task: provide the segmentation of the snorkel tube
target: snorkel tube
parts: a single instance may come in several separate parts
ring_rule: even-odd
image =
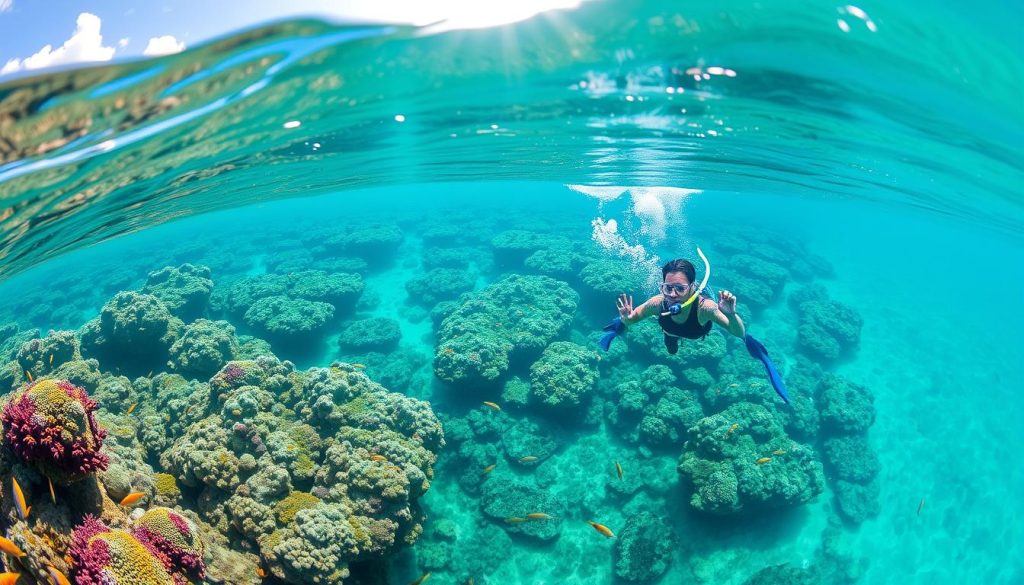
[[[692,296],[683,303],[677,303],[669,307],[667,311],[661,313],[662,316],[674,315],[678,314],[686,307],[696,300],[707,285],[710,275],[710,264],[707,258],[699,247],[697,247],[697,253],[704,263],[705,267],[705,274],[699,286]]]

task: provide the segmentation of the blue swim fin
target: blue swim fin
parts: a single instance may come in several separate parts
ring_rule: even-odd
[[[743,338],[747,349],[751,356],[761,361],[766,369],[769,379],[776,392],[783,400],[788,405],[790,402],[787,390],[777,369],[769,358],[765,347],[757,340],[748,334]]]
[[[616,317],[607,325],[602,329],[606,332],[599,341],[599,344],[603,350],[607,352],[613,339],[617,336],[625,332],[625,326],[620,317]]]

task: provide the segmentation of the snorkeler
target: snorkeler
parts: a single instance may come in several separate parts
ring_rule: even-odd
[[[661,294],[655,295],[634,309],[632,297],[624,293],[616,301],[622,328],[652,316],[656,316],[664,334],[664,343],[669,354],[677,354],[680,339],[703,339],[711,330],[715,322],[736,337],[745,338],[745,326],[736,312],[736,296],[727,290],[719,291],[719,303],[706,294],[703,289],[706,281],[699,287],[695,284],[695,268],[689,260],[675,259],[665,264],[662,269],[663,281],[660,287]]]
[[[618,316],[604,329],[605,333],[599,341],[600,346],[607,352],[614,337],[624,334],[628,325],[656,315],[663,332],[666,349],[671,354],[677,354],[681,338],[702,339],[712,330],[713,323],[717,323],[733,335],[742,339],[750,355],[762,362],[773,388],[787,405],[790,401],[787,390],[777,369],[772,362],[764,345],[746,332],[745,325],[736,313],[736,296],[727,290],[719,291],[718,302],[704,293],[710,274],[710,263],[699,247],[697,252],[705,266],[705,274],[699,286],[694,284],[696,273],[692,263],[683,259],[674,259],[662,267],[663,281],[660,287],[661,293],[652,297],[634,309],[632,297],[624,293],[617,300]]]

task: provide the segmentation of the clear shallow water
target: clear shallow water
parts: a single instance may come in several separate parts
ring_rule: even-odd
[[[378,316],[398,320],[402,339],[395,354],[366,360],[366,374],[398,392],[429,401],[450,430],[430,491],[420,500],[429,516],[421,542],[382,563],[356,569],[356,577],[406,584],[448,556],[431,578],[454,583],[613,582],[614,547],[583,522],[595,518],[618,531],[643,510],[667,519],[679,539],[663,583],[742,583],[762,568],[784,563],[846,572],[850,581],[867,583],[1018,582],[1023,568],[1009,552],[1022,546],[1020,494],[1024,487],[1014,448],[1021,443],[1021,348],[1014,338],[1024,318],[1016,303],[1024,297],[1020,232],[1020,51],[990,22],[932,12],[868,10],[877,32],[835,6],[762,9],[740,4],[684,14],[650,3],[590,6],[579,13],[499,31],[478,31],[423,38],[373,28],[359,40],[315,23],[289,24],[168,59],[19,82],[34,89],[69,83],[78,90],[38,100],[47,107],[14,123],[28,152],[53,136],[29,129],[55,127],[87,112],[95,118],[83,136],[40,157],[9,157],[0,171],[0,196],[12,203],[4,221],[5,274],[36,268],[8,279],[0,292],[8,321],[27,327],[78,329],[118,291],[140,288],[150,271],[187,262],[210,265],[216,296],[242,277],[275,272],[274,263],[354,225],[395,224],[403,235],[394,257],[367,260],[363,301],[301,351],[275,346],[275,353],[304,369],[358,356],[335,345],[350,321]],[[689,493],[673,470],[682,446],[653,449],[628,442],[606,416],[597,424],[555,425],[542,409],[506,410],[512,421],[534,420],[561,433],[561,447],[537,469],[520,467],[499,451],[500,466],[485,480],[540,482],[567,502],[558,540],[544,544],[513,534],[483,512],[481,494],[459,476],[476,461],[450,431],[499,390],[445,385],[431,364],[439,349],[420,285],[405,288],[443,250],[460,247],[477,292],[509,273],[536,274],[538,265],[504,264],[492,240],[509,228],[566,236],[590,259],[615,258],[620,249],[599,247],[592,221],[616,219],[624,244],[645,246],[633,270],[641,280],[654,257],[693,256],[696,244],[708,253],[713,269],[739,270],[738,255],[783,259],[789,274],[766,305],[740,309],[751,330],[783,364],[802,355],[793,300],[812,281],[864,319],[855,352],[824,367],[870,389],[878,416],[867,437],[878,456],[878,515],[857,526],[838,518],[832,473],[816,500],[781,513],[757,511],[719,520],[688,510]],[[569,339],[593,349],[593,334],[613,314],[612,301],[580,280],[578,268],[563,276],[582,296]],[[614,380],[635,365],[673,363],[630,346],[630,355],[601,362],[601,381]],[[130,120],[112,102],[121,92],[145,102],[175,94],[166,111]],[[612,460],[643,477],[648,486],[625,497],[614,490]],[[764,282],[714,277],[715,287],[735,289],[743,304]],[[713,65],[736,71],[693,81],[684,70]],[[831,271],[801,274],[798,259],[824,258]],[[621,186],[597,198],[565,185]],[[55,255],[134,230],[140,233],[59,257]],[[247,203],[317,193],[324,196],[238,208]],[[731,345],[725,363],[750,362],[739,345]],[[610,402],[615,390],[599,382],[593,396]],[[240,318],[229,318],[241,333],[253,333]],[[313,269],[333,260],[317,251]],[[472,438],[486,451],[496,438]],[[698,399],[708,389],[682,385]],[[205,72],[183,82],[196,63]],[[450,224],[459,236],[437,237]],[[130,403],[107,406],[118,414]]]

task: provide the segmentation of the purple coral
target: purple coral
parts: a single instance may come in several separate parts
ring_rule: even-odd
[[[5,428],[4,437],[17,456],[27,462],[39,465],[46,475],[68,481],[96,471],[106,470],[109,462],[108,455],[99,452],[106,433],[95,421],[96,401],[89,398],[84,389],[64,380],[43,379],[33,382],[3,407],[0,417]]]
[[[205,578],[205,565],[203,561],[203,545],[195,528],[183,517],[167,508],[153,508],[140,517],[135,528],[131,534],[157,557],[174,577],[176,583],[187,583],[192,580],[201,581]]]

